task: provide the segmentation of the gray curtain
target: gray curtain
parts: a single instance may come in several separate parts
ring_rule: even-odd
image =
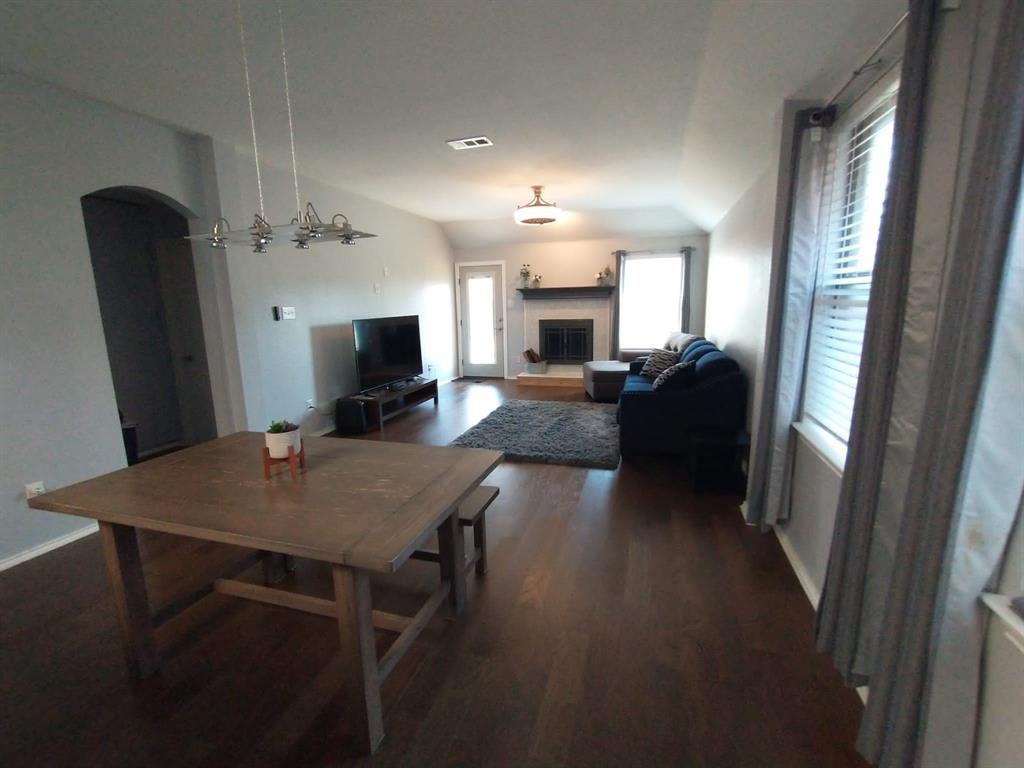
[[[894,127],[893,150],[889,191],[880,231],[849,443],[826,577],[817,617],[816,636],[819,650],[832,654],[837,667],[849,683],[863,684],[865,669],[857,666],[865,595],[870,569],[874,527],[889,430],[902,333],[912,261],[920,163],[931,62],[941,0],[911,0],[906,25],[906,41]]]
[[[691,326],[691,302],[692,280],[691,264],[692,260],[693,247],[689,246],[685,246],[681,250],[683,258],[683,278],[684,282],[681,306],[681,331],[689,333]]]
[[[799,417],[805,356],[822,238],[818,236],[824,224],[828,183],[828,133],[822,130],[810,133],[812,115],[821,116],[821,108],[794,111],[784,125],[793,139],[786,154],[780,160],[781,173],[780,185],[788,184],[788,188],[780,190],[779,199],[785,201],[784,226],[779,246],[773,249],[764,358],[764,372],[748,476],[747,497],[743,507],[745,521],[766,530],[775,523],[788,518],[793,441],[791,426]]]
[[[994,381],[988,381],[994,332],[1007,295],[1018,301],[1020,266],[1006,269],[1014,232],[1019,255],[1021,230],[1014,228],[1024,167],[1024,4],[1013,0],[1004,3],[982,115],[992,116],[980,122],[958,225],[956,247],[945,274],[936,336],[943,350],[931,358],[922,419],[908,486],[868,700],[857,745],[867,758],[883,767],[934,765],[968,766],[972,757],[981,632],[956,635],[955,652],[962,660],[955,675],[937,661],[957,626],[968,624],[981,587],[995,572],[1012,525],[1014,493],[1019,500],[1021,477],[993,479],[1007,494],[985,516],[966,506],[980,482],[970,473],[985,466],[970,459],[992,441],[1001,442],[1021,422],[1019,401],[1001,415],[989,400],[1004,385],[1005,371]],[[971,525],[961,529],[965,514]]]
[[[619,358],[620,347],[619,332],[621,295],[625,262],[627,254],[626,250],[617,250],[612,253],[616,260],[615,290],[613,295],[612,316],[612,326],[611,355],[613,360]]]

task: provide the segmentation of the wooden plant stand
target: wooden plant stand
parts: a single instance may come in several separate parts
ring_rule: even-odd
[[[288,447],[288,458],[271,458],[268,446],[264,446],[263,453],[264,475],[267,480],[271,479],[273,465],[285,463],[289,465],[292,479],[294,481],[298,479],[298,467],[305,469],[305,450],[303,441],[300,438],[300,451],[296,454],[292,445]]]

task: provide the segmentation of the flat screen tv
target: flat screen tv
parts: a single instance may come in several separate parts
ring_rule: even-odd
[[[412,378],[423,372],[418,315],[411,316],[391,317],[353,320],[353,328],[358,385],[362,393]]]

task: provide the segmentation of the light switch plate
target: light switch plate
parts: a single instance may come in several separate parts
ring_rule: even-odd
[[[286,307],[282,307],[282,316],[283,320],[294,320],[296,317],[296,312],[295,307]]]

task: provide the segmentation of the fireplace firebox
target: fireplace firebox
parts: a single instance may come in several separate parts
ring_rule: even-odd
[[[581,364],[593,359],[593,345],[594,323],[593,319],[579,320],[562,319],[558,320],[539,320],[540,355],[551,364]]]

